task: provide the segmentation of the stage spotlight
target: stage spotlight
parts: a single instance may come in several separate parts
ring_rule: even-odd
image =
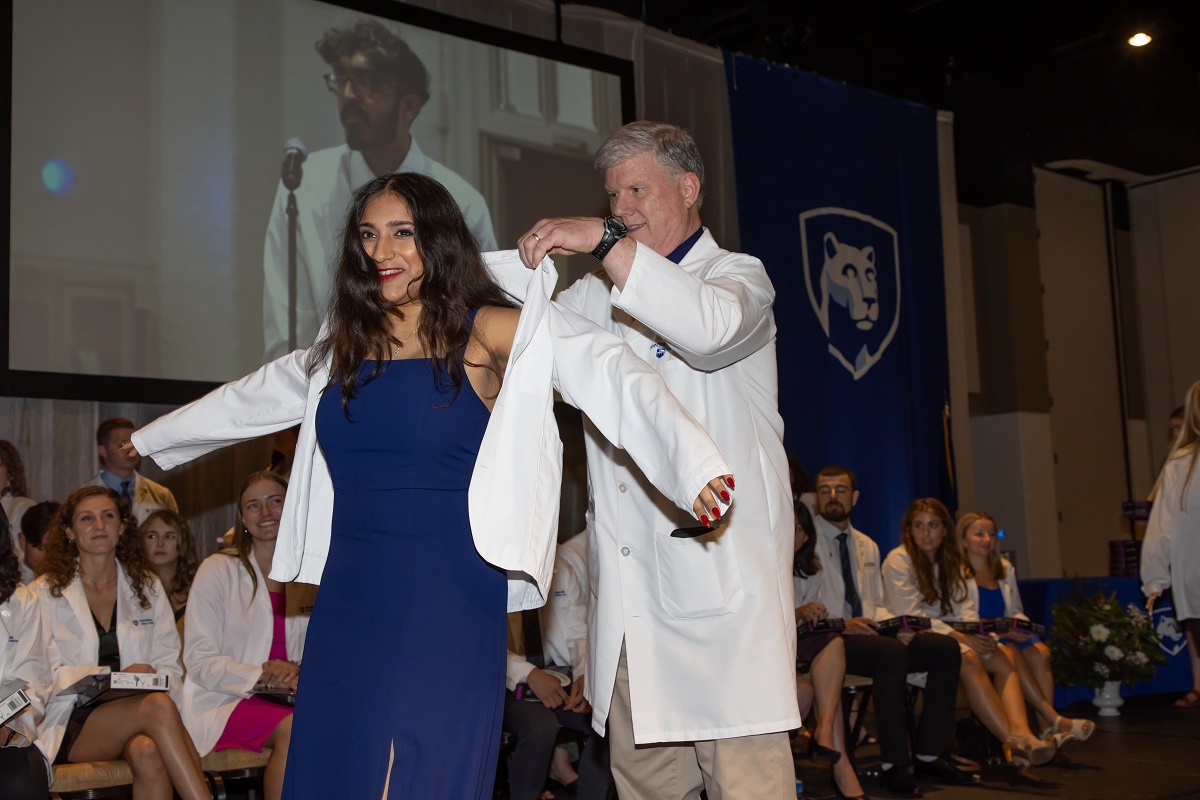
[[[1127,40],[1129,44],[1135,47],[1141,47],[1150,43],[1152,39],[1149,35],[1143,32],[1138,32]]]

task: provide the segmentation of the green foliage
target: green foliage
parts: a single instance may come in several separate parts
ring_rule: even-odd
[[[1132,603],[1123,609],[1114,595],[1107,596],[1101,592],[1085,592],[1081,587],[1065,595],[1052,608],[1052,624],[1048,637],[1055,680],[1068,686],[1085,686],[1100,689],[1107,680],[1134,683],[1148,680],[1154,675],[1157,663],[1165,663],[1166,659],[1159,647],[1159,640],[1144,610]]]

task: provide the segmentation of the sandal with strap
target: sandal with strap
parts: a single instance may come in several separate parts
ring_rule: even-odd
[[[1072,741],[1083,742],[1090,738],[1096,729],[1095,723],[1089,719],[1075,718],[1065,718],[1060,715],[1041,733],[1040,738],[1044,739],[1053,738],[1057,749]],[[1070,722],[1070,729],[1066,732],[1060,732],[1059,727],[1064,718]]]
[[[1200,691],[1192,689],[1173,703],[1174,707],[1183,708],[1191,708],[1200,705]]]

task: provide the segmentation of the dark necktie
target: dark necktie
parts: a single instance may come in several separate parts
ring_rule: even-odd
[[[133,501],[131,489],[132,480],[126,479],[121,482],[121,496],[124,501],[129,507],[131,512],[132,512]]]
[[[522,637],[525,659],[536,666],[545,667],[541,627],[538,609],[526,609],[521,612],[522,618]]]
[[[842,533],[838,535],[840,559],[845,591],[845,602],[851,607],[852,617],[862,617],[862,604],[855,583],[855,571],[850,558],[847,533]]]

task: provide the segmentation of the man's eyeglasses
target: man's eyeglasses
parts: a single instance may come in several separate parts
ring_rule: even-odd
[[[337,72],[328,73],[323,76],[327,89],[335,95],[342,93],[348,84],[351,87],[355,96],[361,98],[369,98],[389,87],[394,85],[394,82],[373,72],[365,71],[349,75]]]

